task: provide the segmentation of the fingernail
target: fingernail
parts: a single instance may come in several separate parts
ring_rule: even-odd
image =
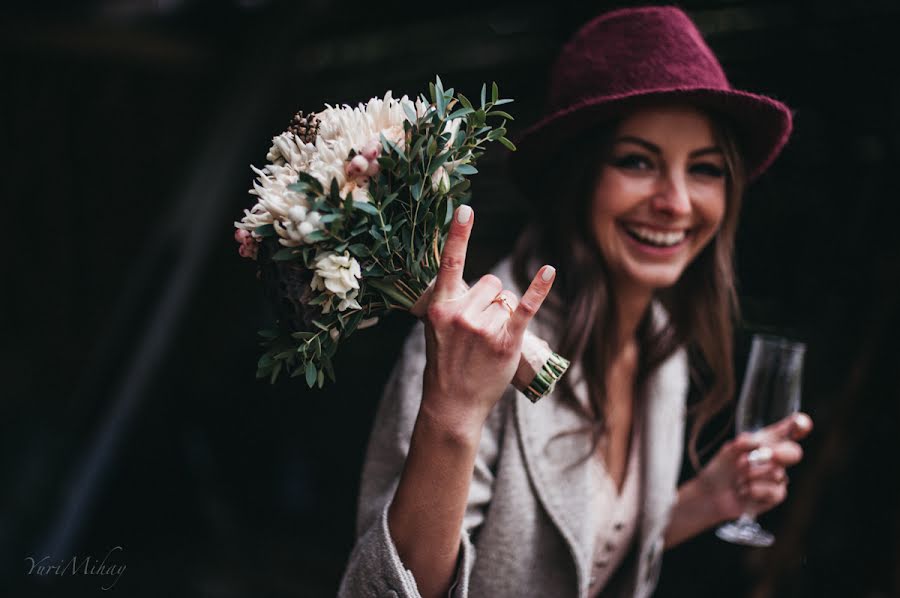
[[[541,275],[542,280],[545,282],[550,281],[553,276],[555,272],[555,268],[548,265],[544,269]]]
[[[795,416],[794,422],[796,426],[802,430],[807,430],[811,427],[812,423],[810,418],[804,414],[799,414]]]
[[[748,462],[752,465],[767,463],[773,456],[772,448],[764,446],[751,451],[748,456]]]
[[[457,221],[461,224],[466,224],[469,220],[471,216],[472,212],[472,208],[467,205],[461,205],[457,212]]]

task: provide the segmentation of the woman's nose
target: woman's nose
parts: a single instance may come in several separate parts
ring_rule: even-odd
[[[652,205],[655,210],[675,216],[680,216],[690,214],[691,210],[691,205],[689,192],[687,186],[686,181],[674,175],[670,175],[661,178],[658,188],[652,200]]]

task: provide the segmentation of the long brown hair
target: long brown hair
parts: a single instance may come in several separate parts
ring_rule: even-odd
[[[542,207],[519,238],[512,256],[512,273],[520,288],[527,288],[531,275],[527,268],[532,260],[557,265],[558,276],[543,308],[556,315],[564,325],[557,352],[581,364],[593,411],[577,402],[570,380],[564,376],[558,386],[565,403],[592,422],[595,446],[605,435],[606,375],[611,360],[617,316],[612,298],[612,280],[592,231],[591,200],[597,165],[609,153],[613,136],[620,120],[584,134],[568,144],[531,188],[531,205]],[[739,314],[733,265],[734,242],[744,185],[744,170],[735,134],[726,119],[710,113],[716,139],[724,155],[726,175],[726,204],[722,224],[710,242],[687,267],[675,285],[654,294],[670,316],[665,327],[654,326],[649,308],[636,330],[639,353],[634,396],[641,397],[649,374],[681,345],[688,350],[692,380],[701,398],[692,406],[693,422],[689,437],[689,453],[693,465],[699,469],[698,438],[703,427],[730,402],[734,391],[733,350],[733,322]]]

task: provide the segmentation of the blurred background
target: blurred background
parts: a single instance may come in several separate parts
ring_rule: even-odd
[[[540,114],[548,65],[565,37],[599,11],[631,3],[499,1],[481,3],[225,0],[47,1],[0,8],[0,193],[11,218],[4,244],[0,429],[0,596],[333,597],[352,544],[360,469],[376,403],[412,319],[401,313],[353,336],[336,357],[337,384],[311,392],[298,377],[271,385],[255,379],[256,331],[272,323],[251,263],[238,257],[232,224],[250,204],[251,164],[262,165],[272,137],[285,129],[295,111],[366,100],[375,95],[425,92],[435,76],[473,98],[483,82],[497,81],[515,117],[513,136]],[[748,191],[736,255],[747,329],[771,329],[805,339],[809,345],[803,403],[817,424],[802,464],[791,471],[790,498],[761,521],[779,537],[773,549],[749,549],[726,544],[708,533],[668,553],[656,597],[900,597],[900,352],[895,341],[900,333],[900,77],[900,3],[883,1],[682,1],[721,59],[734,85],[778,97],[796,110],[796,135],[774,167]],[[473,205],[479,214],[466,271],[469,278],[482,274],[509,250],[527,215],[505,176],[503,147],[486,154],[473,181]],[[34,561],[63,565],[74,556],[126,567],[120,576],[28,575]]]

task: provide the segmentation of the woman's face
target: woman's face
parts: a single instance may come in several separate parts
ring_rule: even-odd
[[[625,118],[616,130],[608,157],[602,165],[595,182],[592,203],[592,219],[595,238],[617,284],[648,291],[673,285],[688,265],[712,238],[721,224],[725,213],[726,183],[724,155],[716,143],[712,123],[704,113],[691,106],[641,108]]]

